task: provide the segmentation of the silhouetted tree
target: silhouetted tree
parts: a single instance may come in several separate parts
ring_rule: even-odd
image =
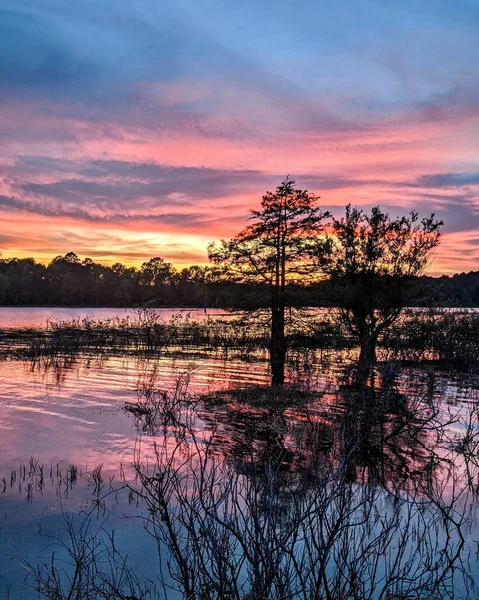
[[[175,295],[177,302],[181,305],[205,305],[206,299],[206,285],[207,269],[197,265],[183,268],[176,276]]]
[[[285,335],[285,296],[287,284],[295,281],[301,278],[303,282],[312,275],[311,263],[309,259],[313,241],[321,227],[321,223],[327,215],[314,205],[318,198],[304,190],[297,189],[293,180],[287,178],[272,192],[266,192],[262,199],[261,210],[251,211],[251,223],[229,241],[222,240],[220,244],[211,244],[208,249],[209,258],[214,263],[222,267],[229,278],[240,283],[266,284],[270,293],[271,327],[270,354],[273,384],[282,384],[284,380],[284,363],[286,354]]]
[[[162,303],[164,299],[165,286],[172,283],[175,277],[176,271],[172,264],[167,262],[162,257],[155,257],[142,264],[139,275],[140,284],[146,287],[148,291],[145,300],[153,300]]]
[[[0,304],[4,304],[7,298],[7,296],[10,286],[10,282],[8,276],[4,274],[0,273]]]
[[[45,284],[44,279],[45,271],[45,267],[35,262],[33,258],[13,258],[2,260],[0,264],[0,272],[4,277],[2,285],[5,304],[41,304],[44,293]]]
[[[333,278],[337,288],[336,303],[339,307],[342,321],[360,346],[358,380],[362,385],[366,382],[372,365],[376,362],[376,347],[379,335],[398,318],[409,297],[412,279],[423,272],[440,240],[442,221],[435,220],[434,215],[420,220],[416,211],[411,211],[408,216],[393,218],[378,207],[374,207],[369,214],[348,205],[344,217],[332,220],[333,233],[318,242],[317,257],[321,270]]]

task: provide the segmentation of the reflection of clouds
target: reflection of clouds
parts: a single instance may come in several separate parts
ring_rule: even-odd
[[[268,387],[268,369],[266,363],[237,360],[224,361],[213,357],[202,359],[192,371],[190,357],[166,356],[149,360],[131,356],[111,356],[99,361],[79,355],[76,360],[52,362],[1,362],[0,421],[4,434],[0,442],[0,454],[4,468],[26,461],[33,456],[45,465],[75,464],[84,471],[103,463],[105,472],[116,474],[120,464],[130,465],[136,448],[145,460],[154,458],[154,442],[173,444],[179,435],[186,451],[191,442],[190,435],[183,436],[174,419],[189,423],[199,437],[212,438],[212,449],[241,465],[253,464],[269,469],[276,460],[281,470],[294,472],[307,480],[311,470],[323,463],[339,467],[346,460],[351,477],[377,481],[388,487],[404,486],[408,480],[420,482],[426,464],[431,467],[430,476],[437,477],[450,453],[447,441],[455,416],[443,409],[453,399],[458,400],[461,383],[439,378],[430,395],[430,373],[415,369],[405,370],[399,388],[383,386],[368,399],[374,404],[364,407],[360,400],[362,392],[351,386],[340,384],[342,367],[335,371],[317,371],[314,387],[308,390],[293,385],[277,391]],[[124,411],[125,404],[146,403],[145,397],[158,403],[158,408],[173,406],[177,412],[171,422],[154,421],[151,429],[143,429],[142,420]],[[200,394],[199,402],[192,405],[174,400],[176,377],[190,372],[188,394]],[[158,390],[169,390],[173,403],[168,403]],[[153,396],[137,395],[142,389],[153,392]]]
[[[178,374],[186,371],[191,365],[191,358],[163,357],[152,360],[122,356],[111,356],[104,362],[78,356],[77,360],[55,363],[38,364],[33,368],[29,361],[14,362],[0,361],[1,386],[0,391],[0,424],[2,431],[0,446],[2,469],[0,479],[6,474],[4,469],[21,462],[28,463],[31,455],[49,468],[50,463],[74,464],[84,471],[103,464],[105,474],[117,476],[121,462],[126,470],[133,460],[135,448],[140,445],[143,458],[154,458],[153,441],[161,441],[166,434],[160,426],[153,437],[138,439],[133,417],[123,410],[125,403],[137,401],[136,390],[141,379],[155,370],[159,376],[156,383],[159,389],[173,389]],[[226,362],[212,358],[202,360],[201,369],[192,371],[189,389],[193,393],[216,387],[235,385],[253,378],[264,384],[269,379],[267,366],[262,363],[254,365],[240,361]],[[57,318],[71,318],[68,309],[57,311]],[[169,318],[174,311],[160,311],[164,318]],[[124,318],[125,310],[118,310],[118,318]],[[199,419],[197,425],[202,432],[204,426]],[[24,325],[29,323],[29,317],[26,311]],[[40,317],[43,326],[48,315]],[[171,429],[171,444],[176,443]],[[198,311],[200,319],[204,316],[202,311]],[[89,315],[86,308],[83,315]]]

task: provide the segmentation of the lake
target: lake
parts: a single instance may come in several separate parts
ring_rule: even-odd
[[[25,329],[30,328],[45,328],[50,320],[58,321],[71,320],[85,318],[91,318],[96,320],[134,318],[138,313],[137,309],[114,308],[80,308],[58,307],[0,307],[0,329],[9,328]],[[225,311],[220,309],[207,309],[206,314],[204,309],[161,308],[154,310],[164,319],[168,319],[177,314],[189,315],[195,319],[201,319],[207,316],[212,318],[229,314]]]
[[[467,566],[467,577],[445,567],[441,586],[465,599],[477,581],[477,548],[479,533],[476,520],[478,484],[477,447],[465,456],[464,445],[475,443],[479,398],[477,377],[452,374],[431,365],[409,365],[396,373],[392,392],[387,379],[396,365],[384,366],[380,375],[382,404],[376,404],[373,425],[350,405],[359,402],[344,377],[353,356],[349,351],[332,350],[313,355],[306,363],[288,364],[286,389],[271,396],[269,367],[264,350],[247,356],[187,351],[167,351],[153,356],[125,352],[89,353],[43,361],[9,356],[0,362],[0,511],[0,598],[41,598],[33,588],[35,565],[50,560],[52,552],[65,561],[69,518],[78,529],[90,513],[89,529],[103,537],[114,529],[117,552],[128,554],[134,572],[144,579],[156,579],[161,566],[168,586],[175,580],[167,570],[173,552],[170,538],[148,536],[144,526],[160,527],[147,497],[131,492],[143,480],[143,490],[150,490],[155,470],[175,467],[188,483],[171,491],[171,510],[182,509],[203,533],[204,546],[195,545],[195,536],[181,538],[191,556],[217,546],[210,534],[226,516],[231,524],[240,524],[251,545],[269,530],[263,548],[271,543],[281,557],[281,572],[298,575],[298,567],[312,579],[318,548],[307,546],[304,527],[312,512],[301,513],[309,497],[309,507],[325,502],[320,525],[326,529],[341,516],[345,524],[344,535],[334,531],[333,556],[325,562],[324,578],[341,590],[352,581],[339,581],[333,565],[344,559],[347,539],[350,545],[349,569],[354,559],[367,565],[382,586],[393,568],[394,558],[418,578],[424,590],[439,581],[439,567],[434,571],[417,549],[434,552],[450,538]],[[134,318],[134,311],[119,309],[1,308],[1,329],[42,328],[49,320]],[[221,538],[228,549],[231,570],[242,583],[245,599],[253,578],[240,553],[241,541],[226,540],[223,529]],[[215,482],[208,493],[221,493],[210,506],[207,522],[192,499],[206,481]],[[258,530],[250,529],[253,495],[260,515]],[[359,516],[368,508],[368,531],[361,529]],[[205,319],[204,310],[187,310],[192,319]],[[179,311],[159,308],[158,313],[166,320]],[[286,519],[289,529],[280,545],[277,537]],[[379,562],[371,547],[379,548],[389,562]],[[209,597],[221,597],[205,579]],[[268,510],[258,496],[275,500]],[[297,554],[285,552],[294,537]],[[268,593],[271,598],[279,591],[276,580]],[[265,497],[264,482],[276,482]],[[208,565],[214,564],[217,550],[208,554]],[[166,597],[183,597],[170,587]],[[227,314],[217,310],[208,319]],[[380,597],[372,588],[368,597]],[[325,489],[331,496],[319,498]]]

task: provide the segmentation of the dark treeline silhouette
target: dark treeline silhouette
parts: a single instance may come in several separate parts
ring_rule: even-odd
[[[141,268],[127,267],[119,262],[109,267],[87,258],[81,261],[75,253],[70,252],[63,256],[58,256],[47,266],[38,262],[33,258],[20,258],[0,259],[0,306],[47,306],[124,307],[150,305],[155,306],[247,308],[268,307],[269,293],[266,285],[254,284],[226,283],[218,279],[214,268],[196,265],[178,270],[161,258],[154,258],[142,264]],[[410,291],[410,306],[465,307],[479,307],[479,270],[466,273],[437,277],[423,276],[415,278]],[[325,281],[308,286],[290,285],[286,291],[286,304],[293,306],[334,306],[337,302],[337,282]]]
[[[109,266],[98,263],[89,258],[82,260],[72,251],[63,256],[57,256],[46,266],[37,262],[32,258],[16,258],[0,260],[0,305],[51,305],[74,306],[127,306],[154,305],[203,306],[205,301],[205,282],[208,270],[202,267],[194,266],[177,271],[172,265],[161,258],[155,257],[142,264],[139,269],[118,263]]]
[[[444,275],[437,277],[423,275],[412,279],[411,285],[408,291],[409,295],[408,307],[443,307],[472,308],[479,307],[479,271],[471,271],[450,275]],[[312,286],[305,292],[311,306],[335,306],[337,297],[338,282],[328,280]]]

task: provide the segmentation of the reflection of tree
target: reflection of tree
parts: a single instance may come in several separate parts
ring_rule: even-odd
[[[439,453],[439,442],[450,420],[441,416],[430,375],[423,381],[415,379],[407,383],[408,389],[399,387],[397,376],[382,377],[374,388],[361,388],[343,381],[334,399],[330,388],[325,394],[305,390],[298,386],[288,386],[276,388],[250,387],[206,396],[199,400],[188,395],[188,383],[191,372],[187,370],[175,382],[163,389],[157,389],[156,378],[151,378],[139,387],[137,402],[128,403],[126,409],[136,417],[139,431],[153,435],[161,428],[181,432],[199,416],[209,430],[215,431],[211,449],[232,461],[241,472],[246,473],[254,465],[265,470],[275,464],[284,473],[293,473],[295,478],[307,482],[312,472],[322,461],[341,466],[349,481],[375,481],[389,489],[404,489],[412,478],[417,486],[421,480],[425,487],[451,466]],[[48,357],[31,363],[31,369],[38,371],[56,385],[64,385],[66,375],[87,367],[93,359],[80,355],[67,357]]]
[[[58,389],[65,385],[68,373],[78,373],[83,362],[79,353],[66,357],[57,356],[55,357],[39,357],[33,359],[26,364],[29,371],[34,372],[39,372],[47,383],[52,382]]]
[[[281,388],[281,397],[270,388],[235,391],[203,399],[197,421],[176,402],[185,389],[180,383],[168,393],[154,395],[144,406],[158,411],[157,429],[164,426],[161,436],[152,421],[150,433],[155,436],[154,457],[135,454],[136,481],[126,485],[131,499],[139,501],[145,529],[155,538],[163,558],[158,576],[165,596],[176,592],[185,598],[203,600],[238,600],[294,598],[340,600],[346,599],[421,598],[440,600],[452,597],[467,576],[461,527],[465,518],[458,489],[446,499],[438,473],[436,445],[442,429],[433,395],[423,394],[420,385],[416,394],[386,376],[375,388],[341,385],[335,405],[320,411],[322,397],[296,389]],[[44,569],[36,572],[37,581],[50,583]]]
[[[325,462],[339,466],[349,481],[374,481],[389,489],[401,490],[407,488],[413,480],[415,486],[430,487],[434,479],[450,465],[440,454],[440,441],[451,421],[440,413],[438,402],[417,382],[409,382],[410,390],[401,390],[397,382],[384,377],[375,388],[362,388],[344,383],[339,387],[335,401],[323,405],[321,395],[294,388],[288,393],[286,388],[284,401],[263,388],[252,388],[220,393],[204,399],[204,408],[198,413],[216,433],[211,447],[234,461],[241,472],[247,472],[251,467],[268,469],[274,461],[282,471],[292,473],[306,482],[317,465]]]
[[[296,473],[296,477],[307,477],[307,472],[313,461],[327,456],[331,446],[331,428],[329,423],[311,419],[303,409],[306,403],[318,398],[317,394],[305,391],[295,387],[277,388],[250,387],[216,394],[203,399],[203,409],[198,411],[199,416],[216,432],[211,447],[235,463],[238,469],[247,472],[254,464],[256,468],[268,469],[273,464],[284,473]]]
[[[435,403],[427,403],[422,396],[410,396],[401,392],[395,387],[366,388],[361,390],[354,386],[345,385],[340,390],[344,406],[344,412],[340,426],[340,446],[339,450],[350,480],[355,481],[359,476],[362,481],[373,480],[386,487],[399,490],[405,488],[412,478],[426,487],[431,484],[430,478],[434,478],[440,472],[442,461],[437,452],[437,443],[448,424],[439,420],[439,411]]]

